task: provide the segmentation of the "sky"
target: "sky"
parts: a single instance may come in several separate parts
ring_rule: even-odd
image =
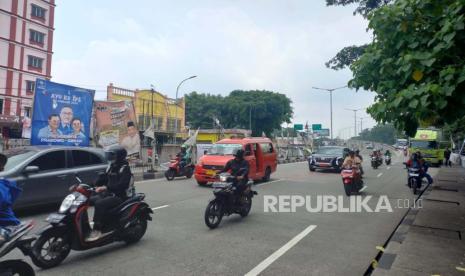
[[[106,87],[109,83],[129,89],[142,89],[154,86],[156,90],[175,99],[176,88],[180,81],[194,74],[198,77],[184,83],[180,89],[180,96],[193,91],[226,95],[235,90],[267,90],[285,94],[292,100],[294,111],[293,123],[312,124],[320,123],[327,129],[330,125],[329,93],[322,91],[313,90],[312,87],[334,88],[346,85],[352,76],[349,70],[336,71],[326,68],[324,63],[333,57],[344,46],[364,44],[372,38],[366,31],[367,23],[361,16],[352,16],[355,6],[337,7],[326,7],[325,0],[178,0],[174,1],[142,0],[135,1],[117,0],[81,1],[57,0],[53,51],[52,76],[53,81],[96,90],[96,99],[106,98]],[[374,94],[366,91],[357,92],[344,88],[333,93],[333,120],[334,136],[348,137],[354,133],[354,113],[345,109],[366,108],[374,101]],[[371,127],[376,123],[362,110],[356,113],[358,117],[368,117],[362,121],[364,128]]]

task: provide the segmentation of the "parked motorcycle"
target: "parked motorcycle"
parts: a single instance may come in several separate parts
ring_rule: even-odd
[[[118,241],[123,241],[129,244],[137,242],[144,236],[147,228],[147,221],[151,220],[152,211],[148,204],[144,201],[145,195],[141,193],[135,193],[134,187],[128,188],[128,199],[108,212],[103,222],[102,237],[95,241],[86,241],[86,238],[92,230],[89,221],[87,210],[89,208],[91,195],[95,192],[95,189],[89,185],[81,183],[72,190],[72,193],[65,197],[57,213],[50,214],[46,220],[50,224],[42,230],[38,239],[34,244],[31,257],[34,264],[44,269],[54,267],[60,264],[68,255],[72,249],[80,251],[102,246]],[[80,183],[81,181],[76,177]]]
[[[191,178],[194,172],[195,167],[193,164],[189,164],[185,165],[182,169],[180,166],[181,159],[178,157],[176,159],[172,160],[171,161],[168,170],[165,171],[165,176],[168,181],[172,180],[176,177],[182,177],[184,176],[188,178]]]
[[[223,173],[219,175],[218,181],[212,184],[214,199],[210,200],[206,208],[204,218],[207,226],[212,229],[216,228],[220,223],[224,215],[228,216],[235,213],[241,215],[241,217],[246,217],[249,213],[251,209],[253,196],[258,194],[257,192],[252,190],[253,181],[249,181],[239,199],[235,193],[236,188],[233,184],[235,178],[228,173]]]
[[[10,236],[9,240],[0,245],[0,257],[3,257],[16,248],[20,249],[24,255],[29,256],[31,255],[31,243],[36,239],[33,237],[27,236],[27,234],[34,226],[33,222],[27,222],[15,227],[13,231]],[[27,263],[25,261],[16,259],[17,260],[6,260],[0,262],[0,275],[5,275],[34,276],[35,274],[34,269]]]
[[[386,154],[385,159],[386,165],[390,165],[391,163],[391,156],[387,155]]]
[[[349,196],[353,193],[359,193],[365,190],[366,186],[364,186],[359,174],[360,174],[358,170],[354,168],[352,169],[343,169],[341,172],[342,179],[344,188],[344,190],[347,196]]]

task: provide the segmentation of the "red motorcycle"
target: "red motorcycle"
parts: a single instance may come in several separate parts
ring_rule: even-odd
[[[367,187],[363,185],[363,180],[362,182],[360,172],[357,168],[353,168],[351,169],[343,169],[341,172],[342,179],[345,192],[347,196],[349,196],[353,193],[359,193],[363,191],[363,190]]]
[[[184,177],[191,178],[194,172],[195,166],[192,164],[186,164],[182,169],[180,165],[181,159],[180,157],[176,157],[176,159],[170,161],[169,169],[165,171],[165,176],[168,181],[172,180],[176,177]]]
[[[128,191],[133,193],[129,198],[118,206],[109,211],[103,223],[104,226],[102,230],[103,234],[101,238],[91,242],[85,240],[91,231],[87,210],[90,205],[90,197],[96,189],[88,185],[81,183],[74,188],[72,192],[63,200],[58,213],[49,214],[47,221],[50,224],[44,228],[40,234],[32,249],[31,259],[35,265],[44,269],[54,267],[60,264],[70,253],[71,249],[81,251],[105,245],[117,241],[123,241],[129,244],[139,241],[145,234],[147,227],[147,221],[152,220],[151,215],[153,212],[147,203],[144,202],[145,195],[141,193],[135,193],[132,186]]]

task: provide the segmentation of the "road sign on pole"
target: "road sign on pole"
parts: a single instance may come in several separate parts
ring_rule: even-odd
[[[294,130],[297,130],[295,131],[299,130],[303,130],[303,124],[294,124]]]
[[[312,124],[312,129],[313,131],[317,130],[321,130],[322,128],[322,124]]]

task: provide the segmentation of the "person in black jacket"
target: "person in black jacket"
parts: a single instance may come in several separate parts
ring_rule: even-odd
[[[236,178],[233,184],[236,188],[236,195],[240,195],[245,188],[248,181],[249,165],[248,161],[244,160],[244,150],[238,149],[234,154],[235,158],[229,161],[226,165],[219,173],[227,172],[231,172],[229,173]]]
[[[95,241],[102,237],[101,228],[102,230],[102,221],[107,211],[119,205],[127,199],[127,191],[129,187],[132,175],[128,162],[126,160],[127,152],[124,147],[117,145],[118,146],[113,146],[106,152],[107,158],[111,163],[105,174],[100,175],[96,183],[96,192],[99,194],[93,198],[94,206],[95,204],[94,223],[93,229],[86,241]]]

